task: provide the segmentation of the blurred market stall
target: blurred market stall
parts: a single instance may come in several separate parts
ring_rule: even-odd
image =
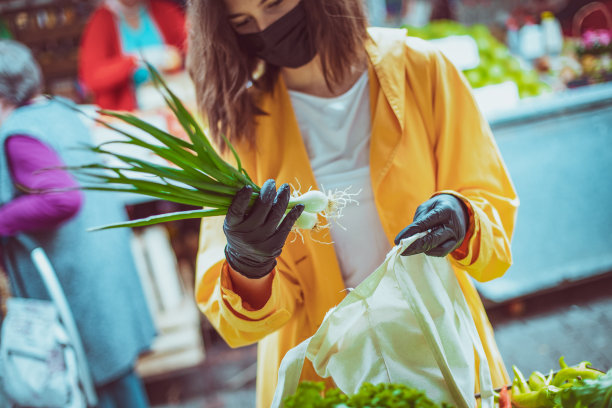
[[[608,1],[563,0],[531,2],[527,1],[469,0],[439,0],[428,2],[417,0],[368,0],[370,13],[374,20],[382,25],[407,28],[407,35],[435,42],[463,70],[484,110],[512,108],[519,99],[612,80],[612,4]],[[477,61],[465,65],[466,55],[472,55],[477,48]],[[497,99],[493,107],[489,104]]]
[[[514,264],[503,278],[477,286],[489,309],[568,288],[579,288],[586,283],[612,277],[612,214],[609,204],[612,200],[612,148],[612,16],[611,1],[562,0],[550,1],[456,0],[364,0],[369,9],[372,24],[406,28],[407,35],[434,42],[463,72],[492,128],[521,200],[513,243]],[[142,370],[153,378],[170,377],[174,372],[202,363],[204,353],[200,317],[192,302],[193,263],[197,244],[197,226],[192,223],[137,230],[134,253],[141,266],[143,285],[148,289],[150,305],[165,336],[160,336],[157,352],[142,363]],[[0,4],[0,37],[11,37],[28,45],[34,52],[47,80],[45,92],[69,97],[90,113],[96,110],[77,78],[78,47],[85,24],[97,3],[85,0],[2,0]],[[180,136],[180,128],[152,86],[146,84],[137,90],[141,108],[135,114]],[[193,88],[186,72],[174,72],[165,79],[188,106],[195,107]],[[173,210],[167,203],[135,200],[126,196],[126,204],[135,218]],[[114,136],[101,126],[88,121],[97,141],[103,142]]]
[[[140,359],[138,370],[147,381],[167,377],[202,365],[205,355],[203,338],[206,334],[192,296],[193,266],[197,244],[198,224],[176,222],[163,227],[135,229],[132,252],[140,273],[141,280],[159,334],[153,346],[153,352]],[[78,78],[78,64],[81,40],[87,23],[101,1],[71,0],[3,0],[0,4],[0,38],[12,38],[28,46],[41,66],[45,80],[44,92],[54,95],[66,97],[79,104],[79,108],[93,118],[97,107],[92,104],[92,95],[87,93]],[[150,83],[144,83],[135,91],[140,110],[134,114],[179,136],[180,126],[166,108],[163,100]],[[167,203],[139,200],[126,196],[124,201],[130,217],[137,217],[175,210]],[[170,87],[190,106],[195,106],[192,84],[186,72],[174,69],[168,72],[166,80]],[[94,141],[98,144],[117,139],[117,135],[83,115],[83,120],[90,127]]]
[[[608,1],[524,1],[468,0],[423,2],[419,0],[369,2],[370,10],[380,17],[381,3],[385,4],[385,16],[380,21],[387,25],[405,27],[408,35],[422,38],[435,44],[465,75],[483,112],[488,119],[517,188],[521,203],[513,244],[514,264],[503,278],[477,285],[483,296],[494,304],[571,285],[612,271],[612,216],[606,203],[611,200],[612,174],[609,165],[612,161],[612,151],[608,147],[612,133],[612,6]],[[435,20],[436,9],[447,9],[445,19]]]

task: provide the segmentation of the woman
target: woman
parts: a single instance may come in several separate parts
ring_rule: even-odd
[[[202,223],[195,296],[200,308],[228,343],[235,347],[258,342],[259,369],[257,379],[258,407],[269,407],[275,387],[278,367],[285,352],[315,332],[327,311],[342,300],[346,287],[355,287],[382,262],[391,245],[419,231],[433,231],[413,244],[403,255],[422,253],[449,258],[466,297],[490,363],[494,385],[507,384],[508,378],[481,301],[469,278],[485,281],[501,276],[511,264],[510,243],[518,200],[487,123],[479,112],[465,80],[447,59],[425,42],[407,37],[402,29],[368,29],[360,0],[228,0],[220,1],[194,0],[189,3],[190,27],[188,66],[196,87],[199,103],[217,140],[222,132],[230,136],[247,171],[263,189],[251,212],[244,213],[250,191],[246,189],[236,197],[222,227],[207,220]],[[296,207],[277,228],[279,215],[284,212],[289,191],[285,183],[276,191],[274,181],[301,184],[302,189],[316,188],[361,190],[357,205],[346,207],[340,228],[332,223],[330,234],[316,232],[313,239],[285,239],[301,208]],[[302,379],[318,379],[310,365],[304,367]]]
[[[79,63],[79,76],[86,88],[93,93],[95,103],[104,109],[133,110],[138,108],[136,88],[148,80],[148,72],[141,62],[142,57],[162,71],[172,71],[181,68],[186,36],[184,14],[177,5],[166,0],[104,0],[102,4],[92,15],[83,33]]]
[[[74,111],[62,103],[41,97],[42,79],[39,67],[27,47],[10,40],[0,40],[0,239],[0,263],[11,271],[13,292],[17,296],[48,300],[48,294],[26,251],[11,236],[26,234],[46,251],[58,275],[82,339],[90,370],[97,390],[100,408],[144,408],[148,406],[146,393],[140,379],[133,370],[139,354],[150,348],[155,331],[130,249],[130,235],[128,231],[88,232],[91,227],[125,220],[124,203],[102,194],[77,192],[78,184],[63,167],[96,162],[98,158],[93,153],[79,147],[91,144],[89,131]]]

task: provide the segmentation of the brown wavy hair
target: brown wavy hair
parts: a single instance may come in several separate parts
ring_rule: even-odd
[[[255,78],[254,74],[261,60],[249,56],[239,47],[236,34],[228,20],[225,0],[188,0],[189,41],[187,59],[187,68],[195,86],[198,108],[206,119],[214,141],[224,148],[220,134],[226,134],[232,142],[246,140],[254,145],[255,116],[265,114],[255,104],[255,93],[260,92],[271,92],[281,68],[267,64],[262,75]],[[367,20],[360,0],[301,0],[304,4],[311,36],[320,58],[327,86],[330,90],[342,80],[363,53],[366,36]],[[254,85],[248,88],[249,81]]]

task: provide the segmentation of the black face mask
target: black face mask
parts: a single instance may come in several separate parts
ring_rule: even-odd
[[[302,66],[311,61],[316,56],[316,51],[309,34],[306,18],[306,14],[301,0],[293,9],[262,31],[248,34],[238,34],[238,41],[241,47],[250,55],[256,56],[273,65],[284,67],[295,68]]]

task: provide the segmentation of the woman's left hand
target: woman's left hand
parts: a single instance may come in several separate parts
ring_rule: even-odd
[[[395,238],[395,244],[398,245],[402,239],[409,237],[417,233],[431,230],[427,235],[413,242],[401,255],[405,256],[421,253],[431,256],[444,257],[460,246],[467,232],[469,218],[466,205],[459,199],[449,194],[441,194],[433,197],[419,206],[416,211],[412,224],[403,229]]]

